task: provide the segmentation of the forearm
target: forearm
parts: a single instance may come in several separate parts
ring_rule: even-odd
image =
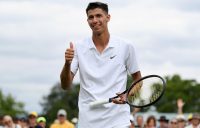
[[[142,78],[141,73],[139,70],[138,72],[137,72],[133,74],[132,75],[133,80],[136,81]],[[132,112],[132,115],[134,115],[141,110],[139,109],[141,108],[134,108]],[[134,94],[134,93],[133,92],[133,94]]]
[[[133,74],[132,75],[133,80],[136,81],[142,78],[141,73],[139,70],[138,72],[137,72]]]
[[[140,108],[133,108],[133,111],[131,112],[133,116],[138,112],[140,111]]]
[[[180,115],[183,114],[183,107],[185,103],[184,104],[183,99],[179,98],[177,101],[178,114]]]
[[[182,108],[178,108],[178,114],[181,115],[183,114]]]
[[[65,64],[61,72],[60,77],[61,82],[61,86],[64,90],[69,89],[70,89],[71,85],[72,85],[73,75],[71,72],[70,67],[70,65]]]

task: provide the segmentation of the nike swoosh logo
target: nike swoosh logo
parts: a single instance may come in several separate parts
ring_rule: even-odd
[[[110,59],[113,59],[116,55],[112,56],[111,55]]]

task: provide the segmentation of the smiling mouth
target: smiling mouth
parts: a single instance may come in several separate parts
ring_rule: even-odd
[[[99,25],[95,25],[95,26],[92,27],[94,28],[99,28],[100,26]]]
[[[98,28],[102,26],[98,24],[97,24],[92,25],[93,28]]]
[[[93,30],[97,31],[101,29],[100,28],[99,26],[95,26],[94,25]]]

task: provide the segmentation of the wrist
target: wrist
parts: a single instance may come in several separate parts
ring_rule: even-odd
[[[71,63],[70,63],[66,61],[65,62],[65,66],[66,68],[70,68],[71,67]]]

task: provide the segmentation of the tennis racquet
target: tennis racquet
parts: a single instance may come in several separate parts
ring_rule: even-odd
[[[135,82],[133,82],[129,88],[117,96],[108,99],[98,100],[90,103],[90,107],[95,107],[112,102],[112,99],[119,98],[120,95],[124,94],[126,95],[126,99],[125,102],[131,106],[139,108],[146,107],[151,105],[158,101],[162,96],[163,95],[165,90],[166,84],[165,80],[160,76],[158,75],[150,75],[143,77]]]

